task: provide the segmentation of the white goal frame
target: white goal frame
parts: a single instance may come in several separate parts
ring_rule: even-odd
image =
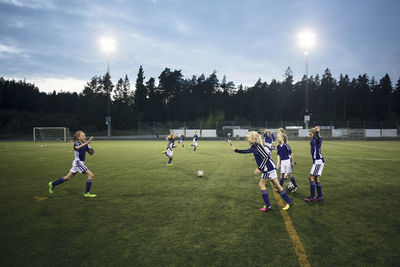
[[[35,142],[37,141],[36,134],[36,130],[56,130],[58,129],[63,130],[63,134],[64,142],[67,142],[67,129],[69,128],[65,127],[33,127],[33,141]]]

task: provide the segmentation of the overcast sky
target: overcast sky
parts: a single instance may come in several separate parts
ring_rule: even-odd
[[[103,75],[106,71],[106,57],[99,45],[99,39],[106,35],[117,40],[117,48],[111,63],[111,75],[114,82],[127,74],[134,84],[139,66],[143,65],[146,78],[157,77],[165,67],[182,70],[186,78],[204,73],[208,76],[215,69],[221,81],[224,74],[236,84],[253,85],[259,77],[268,82],[274,78],[282,80],[285,69],[290,65],[297,81],[304,74],[304,56],[296,35],[305,28],[314,31],[317,44],[310,50],[309,59],[310,74],[322,73],[328,66],[336,78],[342,72],[352,77],[365,73],[378,79],[388,72],[394,84],[400,76],[400,0],[248,0],[138,0],[96,1],[74,0],[63,1],[49,0],[0,0],[0,76],[8,78],[25,78],[39,86],[42,91],[82,91],[85,82],[95,75]]]

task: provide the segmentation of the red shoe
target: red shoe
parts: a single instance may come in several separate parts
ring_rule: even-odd
[[[308,197],[303,200],[306,202],[315,202],[316,200],[317,199],[310,197]]]
[[[262,212],[267,212],[272,211],[272,207],[271,206],[267,208],[265,205],[264,208],[258,209]]]
[[[316,201],[323,202],[324,198],[322,197],[318,197],[317,196]]]

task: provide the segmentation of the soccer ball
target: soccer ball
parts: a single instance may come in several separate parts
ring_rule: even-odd
[[[204,171],[200,170],[197,172],[197,176],[199,177],[203,177],[204,175]]]
[[[292,182],[290,182],[286,184],[286,189],[291,192],[295,187]]]

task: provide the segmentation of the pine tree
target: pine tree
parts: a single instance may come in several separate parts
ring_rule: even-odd
[[[134,95],[134,109],[138,120],[142,120],[144,117],[144,113],[146,112],[147,104],[147,98],[148,96],[146,88],[144,84],[144,72],[142,66],[140,66],[137,76],[136,83],[135,87],[136,87]]]

